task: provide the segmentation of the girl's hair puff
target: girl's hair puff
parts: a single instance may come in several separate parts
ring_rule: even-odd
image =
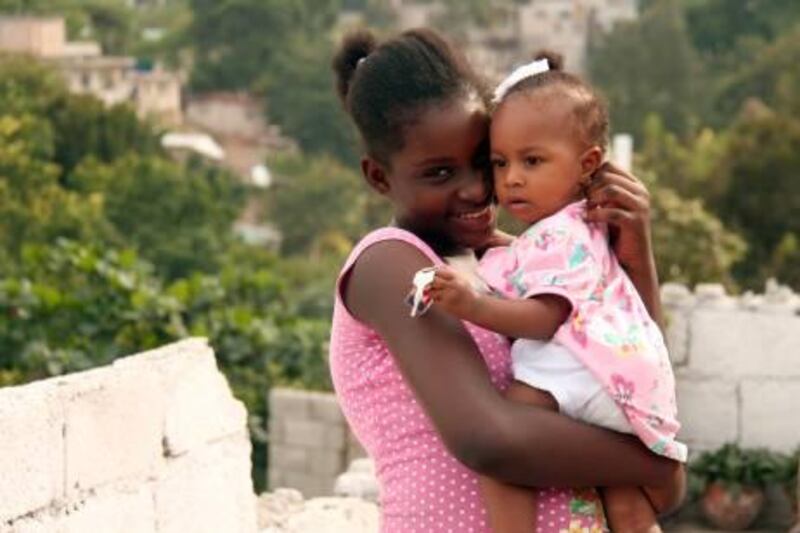
[[[333,60],[337,91],[345,109],[349,113],[356,125],[369,155],[387,165],[392,154],[403,147],[405,130],[428,106],[441,104],[456,98],[475,95],[488,102],[485,86],[472,70],[464,57],[437,33],[429,29],[414,29],[380,43],[368,30],[357,30],[346,35]]]

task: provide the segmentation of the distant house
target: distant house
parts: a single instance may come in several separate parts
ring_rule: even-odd
[[[225,157],[225,152],[219,144],[209,135],[201,133],[188,133],[173,132],[164,134],[161,138],[161,144],[163,148],[174,155],[176,159],[183,160],[191,154],[197,155],[207,160],[215,162],[221,162]]]
[[[271,125],[266,120],[264,108],[260,100],[250,94],[242,92],[211,92],[192,96],[188,99],[185,114],[185,123],[187,127],[210,134],[218,141],[226,154],[225,165],[238,174],[246,181],[257,186],[263,181],[263,165],[268,155],[283,152],[292,152],[297,149],[296,144],[291,140],[283,136],[277,126]]]
[[[79,94],[92,94],[108,105],[127,102],[133,105],[140,117],[152,117],[164,125],[176,125],[182,121],[181,102],[181,81],[176,74],[158,69],[143,70],[138,68],[134,57],[122,56],[104,56],[97,42],[67,41],[64,19],[59,17],[0,16],[0,51],[29,55],[55,64],[63,74],[70,91]]]
[[[585,72],[587,44],[593,31],[608,32],[620,21],[633,20],[638,17],[637,0],[519,0],[511,5],[495,8],[492,25],[470,28],[463,44],[466,53],[476,68],[491,78],[499,78],[504,75],[515,65],[527,60],[537,51],[544,48],[551,49],[565,56],[567,69],[580,73]],[[435,24],[445,11],[444,5],[436,0],[390,0],[390,5],[395,13],[398,26],[402,29]]]

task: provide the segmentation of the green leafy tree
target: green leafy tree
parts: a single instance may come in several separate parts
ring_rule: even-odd
[[[340,250],[345,250],[370,227],[370,195],[362,178],[357,174],[330,157],[308,158],[289,156],[277,158],[271,162],[270,166],[276,178],[276,186],[270,191],[268,210],[269,219],[275,222],[283,237],[282,250],[289,254],[308,254],[319,246],[331,245]]]
[[[691,285],[702,282],[725,282],[728,286],[735,287],[731,272],[732,267],[743,255],[747,247],[745,241],[738,235],[726,229],[722,223],[705,209],[701,201],[696,199],[689,200],[682,198],[669,188],[655,187],[652,196],[653,219],[652,230],[656,259],[662,281],[675,281]]]
[[[97,197],[85,197],[61,187],[59,183],[59,168],[50,161],[48,156],[52,153],[52,131],[46,122],[26,114],[18,117],[0,114],[0,267],[11,269],[26,242],[52,242],[59,236],[81,239],[90,239],[99,235],[110,236],[112,229],[104,218],[101,204]]]
[[[271,71],[263,79],[268,118],[280,124],[283,132],[297,141],[304,152],[311,155],[329,154],[354,167],[358,162],[356,134],[354,128],[345,114],[333,88],[332,70],[330,66],[333,48],[329,38],[325,35],[311,38],[304,37],[293,39],[292,52],[276,58]]]
[[[719,171],[722,161],[727,154],[727,142],[728,136],[725,131],[717,132],[707,127],[687,136],[681,137],[667,130],[660,116],[652,113],[645,119],[642,142],[636,156],[636,166],[645,173],[651,173],[657,176],[658,184],[675,190],[680,196],[687,198],[700,198],[708,201],[719,196],[726,186],[727,181]]]
[[[47,111],[55,134],[55,161],[66,175],[65,184],[70,185],[69,173],[87,157],[108,163],[130,153],[146,156],[160,153],[159,139],[153,126],[138,119],[134,110],[129,105],[121,104],[106,108],[102,102],[91,96],[69,95],[54,101]]]
[[[63,80],[55,70],[40,62],[33,61],[29,58],[7,54],[0,54],[0,108],[3,114],[10,115],[17,115],[25,113],[35,115],[44,114],[57,101],[65,97],[67,93]]]
[[[753,47],[751,57],[740,58],[735,66],[721,73],[715,85],[714,110],[719,118],[717,122],[727,124],[738,115],[740,109],[748,99],[757,98],[777,111],[796,114],[800,111],[800,73],[796,67],[797,59],[800,55],[800,22],[795,27],[769,43]]]
[[[334,47],[332,41],[334,25],[340,6],[339,0],[312,1],[268,0],[227,0],[223,1],[191,0],[194,17],[185,37],[186,44],[193,50],[194,62],[191,85],[198,90],[249,90],[265,97],[268,120],[281,126],[284,133],[297,140],[302,150],[310,154],[330,154],[351,165],[357,162],[353,130],[334,93],[330,63]]]
[[[226,251],[233,241],[232,226],[243,205],[244,191],[233,176],[218,169],[199,166],[187,169],[170,161],[156,157],[142,157],[131,154],[120,158],[109,164],[103,164],[94,159],[85,160],[70,176],[71,186],[89,195],[96,194],[102,198],[106,218],[117,234],[114,240],[119,245],[135,247],[141,256],[152,262],[166,279],[174,279],[195,271],[212,272],[218,269]]]
[[[724,0],[685,0],[687,23],[692,42],[695,48],[706,57],[727,58],[738,53],[737,49],[747,40],[767,42],[775,39],[779,34],[800,21],[800,6],[795,2],[787,2],[768,0],[751,0],[744,2],[731,2]]]
[[[737,275],[747,287],[762,287],[765,278],[778,274],[766,267],[778,259],[794,256],[792,240],[800,234],[800,187],[796,176],[800,163],[800,121],[795,117],[775,112],[754,101],[731,129],[728,150],[719,172],[727,178],[727,187],[715,202],[714,207],[726,224],[745,236],[751,248],[746,258],[736,269]]]
[[[644,119],[648,114],[655,113],[661,117],[667,130],[681,135],[691,131],[693,118],[704,105],[698,85],[698,63],[688,35],[681,7],[676,0],[661,0],[643,12],[638,20],[618,24],[610,34],[596,38],[590,47],[588,60],[590,77],[608,98],[614,131],[633,133],[636,138],[641,138]]]
[[[760,278],[766,278],[773,277],[788,285],[797,289],[800,285],[800,236],[796,233],[786,233],[779,242],[773,251],[772,256],[760,276]]]
[[[90,31],[89,36],[98,40],[104,53],[115,55],[126,54],[130,52],[136,40],[134,20],[134,13],[125,3],[118,0],[85,0],[76,3],[85,14],[87,25]]]
[[[276,58],[291,53],[289,37],[298,34],[310,37],[329,30],[340,5],[334,0],[317,1],[301,0],[189,0],[194,18],[187,32],[186,41],[194,53],[194,67],[192,73],[192,86],[197,90],[250,89],[270,68]]]
[[[197,270],[209,272],[218,268],[224,252],[233,240],[231,229],[243,203],[244,190],[230,174],[202,165],[181,165],[171,162],[160,152],[157,135],[151,126],[138,120],[132,110],[121,105],[107,109],[93,97],[69,95],[49,70],[33,62],[10,58],[0,61],[0,100],[9,114],[0,116],[0,184],[0,233],[4,256],[9,260],[19,254],[23,244],[52,242],[58,237],[122,247],[135,247],[169,279]]]

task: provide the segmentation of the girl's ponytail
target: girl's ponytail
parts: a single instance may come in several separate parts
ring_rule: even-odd
[[[359,30],[346,36],[333,60],[332,66],[336,76],[336,86],[337,92],[345,108],[349,110],[347,100],[357,68],[377,47],[377,42],[375,36],[367,30]]]

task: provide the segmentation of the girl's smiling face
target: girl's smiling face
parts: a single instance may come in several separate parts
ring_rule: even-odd
[[[510,95],[500,106],[491,119],[491,157],[496,194],[499,202],[515,218],[530,225],[555,213],[567,205],[582,198],[582,188],[602,161],[602,148],[590,146],[582,140],[570,97],[560,92],[541,90],[533,93],[522,92]]]
[[[477,96],[467,96],[442,105],[433,105],[419,112],[419,116],[405,128],[403,147],[391,155],[388,168],[367,158],[362,164],[364,172],[372,186],[390,199],[393,204],[397,224],[419,236],[442,254],[451,254],[464,249],[474,249],[484,247],[495,230],[495,208],[492,202],[491,186],[488,165],[488,117],[484,105]]]

